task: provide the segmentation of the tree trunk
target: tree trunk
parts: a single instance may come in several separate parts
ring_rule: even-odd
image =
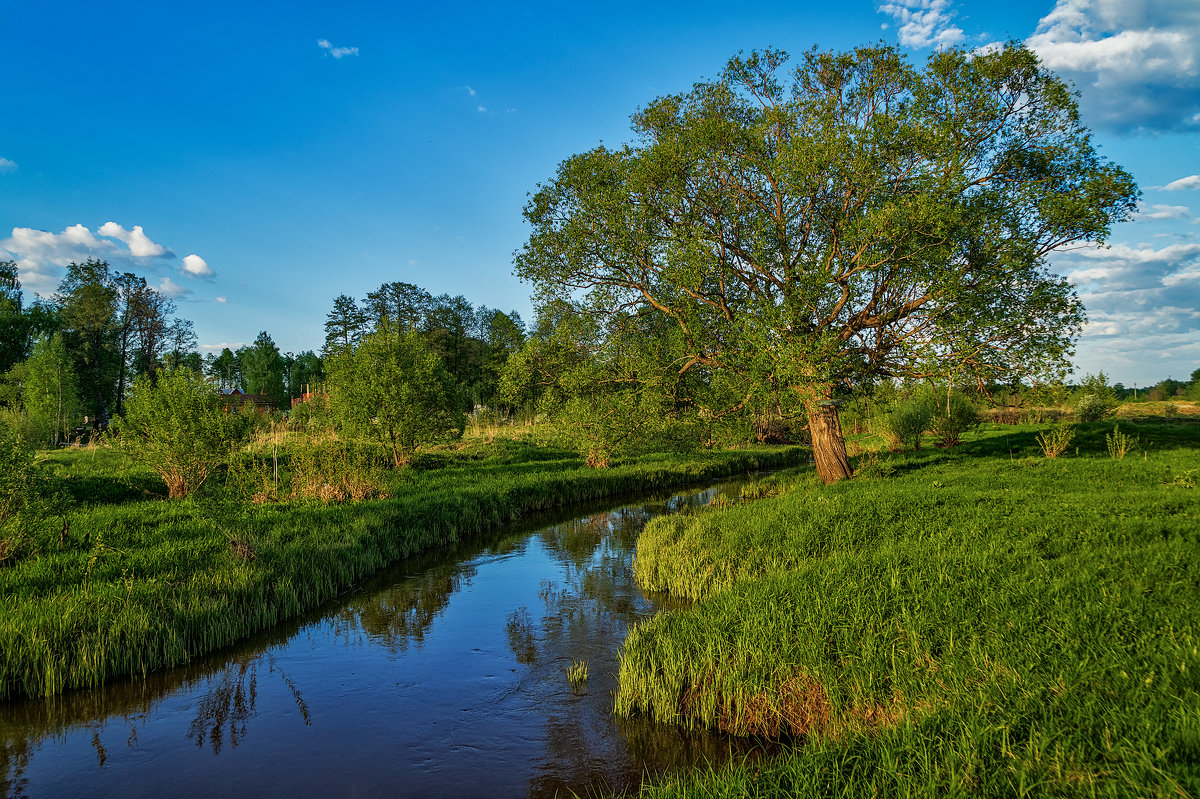
[[[814,456],[817,472],[823,483],[829,484],[852,476],[853,472],[849,463],[839,419],[837,407],[830,399],[831,393],[827,390],[819,392],[817,397],[806,402]]]

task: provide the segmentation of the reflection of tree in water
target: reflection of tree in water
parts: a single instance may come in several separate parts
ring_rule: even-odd
[[[16,799],[27,796],[28,781],[26,774],[29,764],[32,747],[27,739],[19,733],[14,735],[6,730],[0,738],[0,783],[5,799]]]
[[[536,662],[537,654],[536,640],[532,619],[527,608],[523,606],[517,610],[509,613],[506,622],[506,636],[508,644],[517,662],[523,665],[531,665]]]
[[[358,628],[393,652],[406,650],[411,642],[422,643],[437,616],[448,606],[451,596],[476,575],[476,569],[468,564],[454,563],[431,568],[402,580],[389,588],[377,591],[340,609],[331,621],[343,635]]]
[[[212,686],[198,704],[197,712],[189,728],[188,738],[201,747],[208,743],[214,754],[219,754],[227,737],[231,747],[236,748],[246,735],[248,721],[255,715],[258,695],[258,667],[266,659],[270,673],[277,674],[288,688],[306,726],[311,724],[309,709],[294,681],[280,668],[272,654],[265,654],[233,662],[212,677]]]

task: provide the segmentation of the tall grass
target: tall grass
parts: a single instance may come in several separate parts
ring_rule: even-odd
[[[648,619],[631,631],[622,652],[617,709],[667,722],[783,738],[794,743],[773,762],[678,775],[645,788],[648,796],[1187,796],[1200,794],[1200,498],[1188,477],[1200,463],[1200,425],[1171,422],[1128,426],[1153,447],[1148,458],[1113,460],[1106,455],[1103,423],[1078,426],[1080,457],[1050,460],[1041,457],[1033,428],[992,430],[958,449],[891,457],[893,476],[798,489],[750,505],[652,521],[638,541],[637,577],[644,585],[695,599],[694,606]]]
[[[397,475],[388,499],[333,505],[308,502],[250,505],[217,496],[176,501],[139,501],[143,494],[92,465],[87,453],[55,455],[50,465],[61,487],[83,481],[100,488],[102,499],[76,513],[63,537],[44,540],[39,554],[0,571],[0,698],[54,694],[69,688],[94,686],[116,675],[139,675],[180,663],[274,625],[330,599],[392,562],[460,541],[533,512],[590,500],[687,484],[719,476],[793,464],[808,457],[802,448],[637,458],[607,470],[586,469],[579,458],[499,440],[489,454],[468,450],[428,454],[421,466]]]

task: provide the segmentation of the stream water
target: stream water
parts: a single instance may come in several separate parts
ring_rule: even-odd
[[[648,773],[755,754],[755,744],[612,715],[619,646],[632,622],[658,611],[665,599],[644,594],[632,583],[631,568],[636,537],[647,519],[708,501],[718,492],[737,493],[735,483],[548,519],[482,543],[395,568],[315,613],[187,666],[46,700],[0,704],[0,778],[5,797],[224,796],[548,797],[634,789]],[[587,662],[587,685],[573,689],[565,672],[577,660]]]

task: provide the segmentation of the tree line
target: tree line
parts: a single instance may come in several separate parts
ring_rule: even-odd
[[[92,259],[69,264],[56,292],[48,299],[25,304],[15,262],[0,262],[0,408],[33,442],[60,443],[75,426],[85,423],[104,428],[113,416],[122,414],[130,385],[141,376],[153,381],[161,370],[183,366],[200,369],[201,363],[192,321],[176,316],[175,304],[136,274],[114,272],[106,261]]]

